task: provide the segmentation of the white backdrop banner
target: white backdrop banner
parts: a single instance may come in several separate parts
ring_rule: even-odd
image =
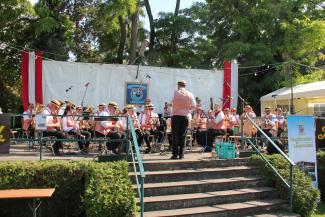
[[[155,106],[158,113],[162,113],[165,101],[170,102],[178,80],[187,80],[187,85],[186,89],[192,92],[195,97],[201,98],[204,109],[208,110],[211,96],[213,99],[214,103],[222,103],[223,86],[224,76],[223,71],[217,70],[184,69],[160,67],[139,66],[138,77],[136,79],[138,66],[134,65],[104,64],[84,63],[53,61],[43,61],[43,99],[44,105],[52,99],[70,100],[77,104],[80,104],[86,88],[85,84],[89,82],[88,90],[84,100],[84,106],[92,106],[97,107],[98,103],[113,101],[117,102],[121,108],[125,105],[126,95],[126,87],[128,82],[137,82],[147,84],[148,90],[148,98],[150,98]],[[238,68],[235,64],[235,70],[232,70],[232,96],[234,100],[232,103],[233,108],[237,106],[238,73]]]

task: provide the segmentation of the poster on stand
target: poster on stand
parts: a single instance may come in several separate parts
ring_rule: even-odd
[[[287,120],[288,124],[288,137],[289,155],[290,159],[294,161],[299,168],[312,178],[313,184],[316,189],[318,187],[317,176],[317,166],[316,155],[315,132],[315,121],[313,116],[288,116]]]

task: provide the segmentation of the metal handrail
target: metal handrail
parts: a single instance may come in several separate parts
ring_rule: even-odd
[[[289,192],[289,199],[288,197],[289,205],[289,209],[291,213],[293,209],[293,166],[297,165],[281,150],[265,132],[248,116],[245,117],[256,127],[256,129],[260,132],[261,132],[264,137],[271,143],[274,148],[276,148],[279,153],[289,162],[290,166],[290,171],[289,184],[281,175],[271,164],[262,154],[249,138],[247,139],[252,146],[255,150],[270,167],[277,176],[285,185],[288,188]]]
[[[140,198],[140,205],[141,217],[144,217],[144,180],[145,176],[143,164],[141,157],[141,156],[138,143],[136,138],[137,138],[134,127],[132,118],[129,118],[128,116],[128,120],[130,127],[131,135],[135,150],[135,152],[140,174],[140,186],[139,183],[138,175],[135,162],[134,155],[132,147],[130,148],[132,155],[133,166],[135,175],[136,183],[137,183],[138,195]]]

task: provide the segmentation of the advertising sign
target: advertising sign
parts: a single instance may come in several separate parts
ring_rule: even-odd
[[[128,82],[126,85],[126,104],[140,105],[144,105],[144,102],[148,95],[148,84],[144,83],[138,83]]]
[[[319,149],[325,149],[325,117],[318,117],[320,118],[316,118],[315,123],[316,121],[316,148]]]
[[[0,154],[9,154],[10,146],[10,123],[11,119],[10,115],[2,114],[0,114]]]
[[[316,156],[315,133],[315,121],[313,116],[288,116],[287,120],[288,124],[288,137],[289,155],[290,159],[294,161],[300,169],[312,178],[313,184],[316,189],[318,185],[317,178],[317,165]]]

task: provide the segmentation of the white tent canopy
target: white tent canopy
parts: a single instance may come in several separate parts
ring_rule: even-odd
[[[321,97],[325,97],[325,81],[318,81],[320,82],[315,82],[311,83],[298,85],[293,87],[293,98],[300,98]],[[277,99],[281,99],[285,100],[287,99],[291,99],[291,88],[284,87],[261,97],[259,101],[265,101],[274,100],[274,96]]]

